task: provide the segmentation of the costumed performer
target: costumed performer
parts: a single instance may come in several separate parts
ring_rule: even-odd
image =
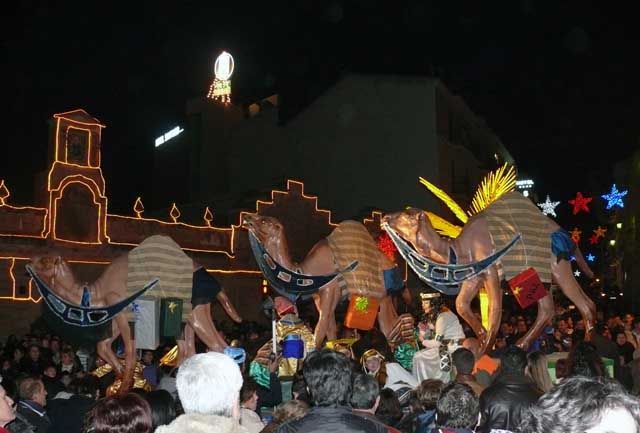
[[[438,379],[447,384],[451,379],[451,354],[460,347],[465,337],[462,327],[457,316],[446,307],[440,293],[420,293],[425,320],[418,324],[419,330],[418,340],[425,349],[420,350],[414,355],[412,371],[419,383],[426,379]]]
[[[280,318],[276,324],[276,339],[281,357],[279,362],[278,377],[292,377],[300,370],[303,360],[309,352],[315,350],[315,342],[313,333],[298,316],[297,307],[285,297],[278,296],[274,298],[274,305],[276,312]],[[268,340],[258,351],[250,366],[250,374],[259,385],[268,387],[269,373],[268,368],[272,351],[272,341]]]
[[[361,357],[360,362],[364,373],[374,377],[378,382],[380,389],[385,388],[389,388],[395,391],[404,388],[412,389],[418,386],[419,382],[399,364],[395,362],[387,361],[383,355],[376,349],[368,349]]]

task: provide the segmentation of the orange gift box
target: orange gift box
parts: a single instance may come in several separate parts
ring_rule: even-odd
[[[351,296],[344,323],[346,327],[361,330],[369,330],[373,328],[379,307],[379,299],[356,295]]]
[[[524,309],[546,296],[548,292],[544,286],[534,268],[529,268],[507,281],[520,307]]]

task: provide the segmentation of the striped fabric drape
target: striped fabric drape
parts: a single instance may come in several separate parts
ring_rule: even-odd
[[[182,312],[184,321],[191,313],[192,307],[191,302],[193,274],[193,263],[191,258],[187,256],[176,242],[168,236],[154,235],[144,240],[140,245],[129,252],[128,261],[127,287],[129,293],[133,293],[152,279],[159,278],[159,284],[151,291],[146,296],[161,298],[178,298],[183,300],[183,308]]]
[[[548,218],[542,214],[535,204],[518,192],[514,191],[506,194],[482,212],[482,216],[486,219],[489,231],[493,239],[493,243],[496,249],[508,243],[519,232],[522,236],[521,240],[501,259],[499,269],[506,279],[510,279],[529,267],[534,267],[543,283],[550,283],[552,278],[550,265],[552,260],[551,243],[551,231]]]
[[[353,221],[344,221],[337,226],[327,238],[328,243],[333,253],[334,259],[339,269],[347,268],[353,261],[358,261],[358,265],[355,270],[341,274],[339,282],[343,291],[350,295],[355,294],[380,299],[384,297],[386,292],[384,284],[383,273],[377,246],[368,231],[361,223]]]

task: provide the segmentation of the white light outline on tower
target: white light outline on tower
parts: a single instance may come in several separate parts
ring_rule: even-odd
[[[164,134],[160,136],[155,139],[155,146],[156,148],[160,146],[173,138],[174,138],[180,134],[185,131],[180,126],[176,126],[176,127],[172,129]]]

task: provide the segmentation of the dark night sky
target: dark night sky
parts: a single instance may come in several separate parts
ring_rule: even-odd
[[[3,140],[0,173],[14,193],[13,202],[30,202],[34,174],[46,167],[47,120],[53,113],[82,107],[108,125],[103,137],[103,157],[112,211],[129,211],[137,194],[148,194],[151,184],[145,176],[152,162],[153,138],[181,121],[187,99],[205,94],[211,77],[211,61],[224,48],[235,56],[234,98],[241,101],[287,89],[294,95],[318,95],[345,72],[420,74],[437,74],[451,90],[464,96],[473,111],[485,118],[517,160],[522,170],[537,181],[539,191],[566,200],[578,190],[599,192],[611,185],[613,164],[638,147],[638,33],[634,15],[627,10],[590,1],[503,1],[491,2],[404,0],[388,1],[366,0],[246,2],[152,2],[87,2],[57,6],[46,0],[7,3],[0,19],[3,96],[2,115]]]

